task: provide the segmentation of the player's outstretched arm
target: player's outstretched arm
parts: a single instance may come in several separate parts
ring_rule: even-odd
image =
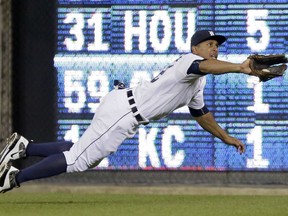
[[[199,67],[200,71],[204,73],[215,74],[215,75],[227,73],[238,73],[251,74],[251,70],[249,64],[250,60],[248,59],[247,59],[243,62],[239,64],[237,63],[233,63],[225,61],[221,61],[216,59],[209,59],[200,62]]]
[[[232,137],[218,125],[210,111],[207,113],[199,117],[194,117],[197,122],[199,123],[202,128],[221,140],[228,145],[231,145],[235,147],[237,151],[241,154],[244,152],[245,152],[245,147],[243,143],[239,140],[233,137]]]

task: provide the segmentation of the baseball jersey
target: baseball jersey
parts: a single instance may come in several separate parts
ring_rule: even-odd
[[[157,120],[166,116],[178,108],[187,105],[194,109],[201,109],[204,105],[203,93],[206,82],[205,74],[199,71],[199,65],[195,67],[195,64],[199,64],[199,60],[203,60],[202,57],[190,53],[180,56],[173,64],[169,66],[156,77],[150,81],[145,81],[143,82],[133,89],[134,95],[138,110],[143,116],[149,120]]]

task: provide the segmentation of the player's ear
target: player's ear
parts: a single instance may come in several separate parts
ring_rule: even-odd
[[[197,47],[196,46],[192,46],[191,49],[191,50],[193,54],[197,54]]]

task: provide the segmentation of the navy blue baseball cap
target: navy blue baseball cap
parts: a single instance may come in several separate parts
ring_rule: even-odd
[[[226,41],[228,39],[224,36],[220,35],[216,35],[213,31],[209,30],[199,30],[198,32],[197,30],[191,38],[191,47],[196,45],[207,40],[216,40],[218,43],[220,45]]]

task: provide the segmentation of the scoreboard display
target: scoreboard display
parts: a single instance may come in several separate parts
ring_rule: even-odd
[[[190,52],[190,38],[196,30],[213,30],[218,34],[225,35],[229,39],[220,47],[218,59],[241,63],[252,53],[265,54],[288,53],[288,0],[206,0],[160,0],[156,1],[144,0],[58,0],[57,9],[57,51],[53,61],[57,72],[58,87],[57,98],[57,139],[76,142],[88,126],[102,98],[113,89],[113,80],[122,80],[129,88],[144,80],[150,80],[158,73],[181,55]],[[231,171],[235,170],[288,171],[288,75],[263,83],[254,77],[236,73],[214,76],[208,74],[204,95],[206,104],[220,126],[230,134],[245,143],[247,150],[241,156],[234,147],[228,146],[202,129],[191,117],[187,107],[181,108],[162,120],[140,127],[135,137],[128,139],[119,147],[118,151],[102,161],[96,169],[131,170],[204,170]]]

